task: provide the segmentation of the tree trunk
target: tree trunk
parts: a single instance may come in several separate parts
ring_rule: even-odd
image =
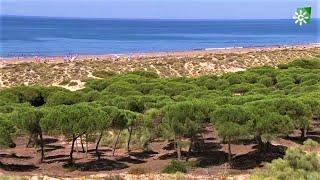
[[[178,160],[181,160],[181,146],[180,142],[177,142],[177,147],[176,152],[177,150],[177,156]]]
[[[88,156],[88,139],[87,141],[88,138],[86,134],[86,150],[85,155],[86,153],[86,159]]]
[[[300,129],[301,133],[300,139],[303,140],[301,141],[305,140],[306,134],[306,128],[305,127]]]
[[[232,160],[232,156],[231,147],[230,141],[228,141],[228,158],[229,164],[230,164]]]
[[[255,138],[258,144],[258,149],[260,153],[264,152],[264,144],[260,135],[256,136]]]
[[[198,145],[198,151],[203,152],[206,150],[205,147],[205,142],[202,132],[201,135],[201,139],[200,143],[198,139],[196,140]]]
[[[30,148],[30,145],[32,140],[31,139],[31,135],[28,139],[28,141],[26,145],[26,148]]]
[[[45,157],[44,156],[44,143],[43,138],[42,131],[40,131],[39,136],[40,136],[40,140],[41,154],[41,158],[40,162],[42,163],[43,162]]]
[[[175,146],[177,146],[176,141],[176,136],[174,134],[174,139],[173,146],[176,151],[177,147]]]
[[[190,140],[190,144],[187,155],[186,161],[188,161],[189,157],[190,157],[193,146],[194,140],[194,136],[192,136]]]
[[[96,144],[96,149],[95,147],[96,154],[98,158],[99,161],[100,159],[100,154],[98,150],[101,139],[103,135],[103,132],[101,132],[99,136],[98,140]]]
[[[120,137],[121,130],[119,130],[115,143],[113,148],[113,152],[112,155],[114,156],[117,145],[119,140],[119,135]]]
[[[270,149],[272,145],[270,142],[271,141],[267,141],[265,144],[265,152],[269,152]]]
[[[70,154],[70,160],[71,164],[73,161],[73,154],[75,141],[76,141],[78,137],[76,137],[73,133],[72,138],[72,142]]]
[[[80,142],[82,149],[83,154],[85,151],[85,149],[83,143],[83,139],[81,135],[80,138]]]
[[[191,152],[193,147],[194,141],[194,137],[193,135],[190,139],[190,145],[188,151],[190,154]]]
[[[289,139],[290,138],[289,134],[286,134],[286,138]]]
[[[31,134],[29,138],[28,142],[26,146],[27,148],[31,148],[36,146],[36,142],[37,140],[38,134]]]
[[[129,136],[127,144],[127,151],[129,154],[130,150],[130,143],[133,130],[132,126],[131,128],[128,128]]]
[[[78,152],[78,142],[76,138],[75,145],[77,154]]]

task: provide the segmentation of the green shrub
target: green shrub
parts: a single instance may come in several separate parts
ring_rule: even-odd
[[[7,147],[15,147],[15,145],[12,139],[12,134],[15,133],[16,130],[12,121],[4,117],[0,116],[0,148]]]
[[[301,60],[297,60],[292,62],[287,65],[290,67],[298,67],[306,69],[320,69],[320,61],[317,59],[299,59]]]
[[[304,141],[303,146],[304,149],[310,151],[315,150],[318,145],[318,143],[317,142],[310,139],[306,139],[308,140]]]
[[[251,90],[252,89],[252,85],[248,83],[244,83],[242,84],[237,84],[231,85],[228,89],[233,93],[238,93],[243,94]]]
[[[187,165],[184,163],[179,161],[173,160],[172,160],[170,164],[165,167],[162,172],[165,173],[173,174],[177,172],[186,173],[187,171]]]
[[[250,179],[256,180],[265,179],[278,179],[282,180],[301,179],[311,180],[320,179],[320,160],[319,156],[314,152],[305,152],[304,148],[312,149],[309,147],[313,147],[317,145],[315,141],[307,140],[304,144],[304,146],[292,147],[287,150],[285,155],[283,159],[280,158],[275,160],[271,163],[267,165],[266,171],[259,171],[254,174]]]
[[[159,78],[159,75],[155,72],[141,70],[139,71],[134,71],[129,74],[135,74],[141,76],[143,76],[149,78]]]
[[[265,76],[262,76],[259,80],[258,82],[261,84],[262,84],[267,87],[269,87],[273,86],[275,82],[274,82],[273,78]]]
[[[116,73],[112,71],[98,70],[100,71],[93,71],[92,74],[93,76],[101,78],[104,78],[115,75]]]
[[[227,88],[230,84],[228,83],[230,82],[224,79],[220,79],[216,81],[215,82],[213,87],[215,87],[213,88],[219,90],[223,90]]]
[[[0,113],[10,113],[14,111],[14,108],[12,106],[8,105],[3,105],[5,106],[0,106]]]
[[[226,77],[226,79],[231,85],[236,84],[242,84],[240,83],[245,82],[245,80],[241,75],[240,77],[239,73],[230,73],[232,74],[227,74]]]
[[[279,64],[278,67],[280,69],[288,69],[289,67],[289,65],[287,64]]]

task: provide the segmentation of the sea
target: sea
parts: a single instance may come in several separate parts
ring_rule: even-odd
[[[123,54],[151,52],[160,52],[183,51],[203,49],[241,47],[250,47],[305,44],[314,43],[319,43],[319,31],[320,19],[313,19],[310,24],[300,26],[294,23],[294,19],[260,20],[178,20],[134,19],[88,19],[66,18],[36,17],[14,16],[1,16],[0,31],[0,57],[52,56],[87,55],[112,54]]]

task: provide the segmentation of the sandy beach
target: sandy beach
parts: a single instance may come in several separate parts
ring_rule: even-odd
[[[191,57],[197,55],[213,54],[244,53],[264,51],[284,50],[287,49],[301,50],[320,47],[320,43],[311,43],[313,44],[293,45],[282,45],[266,46],[244,47],[237,47],[215,48],[207,48],[194,50],[184,51],[179,51],[157,52],[138,53],[118,54],[113,54],[91,55],[77,55],[77,54],[65,56],[39,56],[17,57],[0,57],[0,62],[9,63],[31,62],[40,63],[38,62],[53,63],[57,63],[74,61],[79,60],[111,60],[127,58],[134,59],[148,58],[167,57],[174,56],[172,57],[177,57],[181,56],[186,57]]]

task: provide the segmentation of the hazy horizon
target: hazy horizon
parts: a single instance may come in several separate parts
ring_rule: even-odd
[[[280,2],[276,0],[263,0],[259,1],[249,0],[216,0],[212,1],[204,0],[197,1],[191,0],[174,0],[170,1],[164,0],[121,0],[117,1],[97,0],[81,0],[77,1],[73,0],[50,0],[46,1],[32,0],[26,0],[22,1],[16,0],[0,0],[1,6],[0,16],[24,16],[41,17],[95,19],[151,19],[180,20],[184,19],[189,20],[226,20],[245,19],[243,20],[254,19],[291,19],[297,7],[311,6],[313,9],[312,17],[316,18],[318,13],[319,3],[315,0],[308,0],[304,1],[298,0],[285,0]]]
[[[80,19],[87,20],[85,19],[92,20],[161,20],[176,21],[174,20],[182,21],[186,20],[186,21],[190,20],[191,21],[214,21],[225,21],[250,20],[267,20],[265,21],[272,20],[290,20],[293,18],[281,19],[176,19],[170,18],[172,19],[156,18],[116,18],[98,17],[66,17],[58,16],[60,17],[52,16],[45,16],[19,15],[1,14],[0,13],[0,17],[13,17],[32,18],[41,18],[60,19]],[[315,20],[320,20],[320,17],[316,17],[312,19]]]

